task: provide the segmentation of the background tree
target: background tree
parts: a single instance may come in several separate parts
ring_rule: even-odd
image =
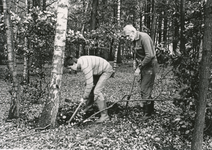
[[[118,52],[120,56],[120,41],[118,40],[118,36],[116,40],[115,38],[115,46],[116,44],[115,48],[114,63],[114,67],[113,65],[114,70],[116,70],[118,59]],[[121,32],[119,28],[120,28],[120,12],[121,2],[122,1],[118,0],[117,7],[117,19],[118,31],[117,31],[119,35],[120,33]]]
[[[184,53],[186,52],[185,45],[185,41],[186,43],[184,34],[185,30],[185,0],[181,0],[181,4],[180,7],[181,5],[180,9],[181,7],[180,16],[181,20],[180,18],[181,25],[179,26],[181,26],[180,35],[180,50],[183,54]]]
[[[179,7],[179,3],[177,3],[177,0],[175,2],[175,11],[173,15],[173,51],[176,52],[177,47],[179,40],[179,30],[180,26],[179,21],[180,23],[179,18],[180,20]]]
[[[29,55],[28,44],[28,38],[26,35],[24,38],[24,65],[23,76],[23,80],[28,83],[29,83],[29,73],[28,68],[29,70],[28,66],[29,67],[28,61],[29,63],[28,59],[29,61],[28,53]],[[27,16],[29,11],[29,7],[28,4],[29,6],[28,0],[24,1],[26,2],[25,7],[26,16]],[[27,27],[28,29],[28,25],[26,24],[24,24],[26,29]]]
[[[12,94],[10,108],[9,112],[8,119],[11,119],[19,117],[19,101],[17,97],[18,91],[18,86],[17,73],[16,58],[16,54],[14,50],[14,46],[13,39],[14,41],[13,36],[14,38],[13,32],[11,20],[10,15],[11,17],[10,13],[11,13],[9,8],[10,4],[11,1],[5,0],[3,0],[4,18],[6,27],[7,45],[8,64],[10,75],[12,78],[12,85],[11,96]]]
[[[212,30],[212,0],[207,0],[205,7],[205,20],[204,31],[203,44],[202,61],[200,65],[200,76],[199,89],[199,93],[197,105],[197,109],[195,123],[193,137],[191,150],[202,150],[203,137],[203,133],[205,124],[205,114],[206,106],[209,84],[209,80],[211,72],[211,65],[212,37],[211,38]]]
[[[92,4],[91,17],[90,30],[95,30],[97,27],[97,14],[98,2],[100,1],[96,0],[92,0]]]
[[[53,66],[51,74],[51,81],[49,87],[49,96],[44,107],[41,117],[39,121],[39,125],[42,127],[46,127],[48,126],[55,127],[56,125],[56,119],[59,106],[60,98],[60,91],[62,79],[63,69],[64,58],[65,48],[66,35],[67,27],[68,7],[68,0],[60,0],[59,2],[58,0],[57,16],[56,33],[55,38],[54,49],[54,53],[52,66]]]

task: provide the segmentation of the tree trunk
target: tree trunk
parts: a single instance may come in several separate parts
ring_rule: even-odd
[[[114,62],[113,49],[114,39],[111,39],[109,49],[109,60],[112,61],[113,60]]]
[[[103,8],[102,12],[103,10],[102,15],[102,19],[103,17],[102,23],[104,24],[108,22],[108,19],[105,19],[107,15],[106,14],[108,10],[108,1],[107,0],[103,0],[102,2]]]
[[[114,66],[113,67],[115,71],[117,67],[118,55],[119,53],[120,55],[119,50],[120,43],[119,42],[121,41],[118,40],[118,36],[114,43],[116,47],[115,50],[114,62]],[[118,0],[117,9],[117,15],[118,29],[118,33],[117,34],[121,33],[120,32],[120,28],[119,30],[120,26],[120,7],[121,3],[120,5],[120,0]]]
[[[9,112],[8,119],[11,119],[19,117],[19,102],[17,98],[18,85],[17,74],[17,70],[15,58],[14,46],[13,41],[13,36],[14,38],[13,32],[12,25],[10,17],[10,11],[8,8],[10,1],[8,0],[3,0],[4,16],[6,28],[7,43],[8,59],[8,64],[10,72],[12,79],[12,85],[11,96],[12,94],[10,108]]]
[[[140,20],[140,31],[142,31],[143,23],[143,19],[142,21],[143,15],[143,4],[144,3],[140,2],[140,10],[139,14]]]
[[[46,0],[43,0],[43,11],[46,11]]]
[[[115,39],[113,44],[116,46],[115,51],[114,58],[114,62],[113,69],[116,70],[117,66],[118,55],[119,47],[119,40],[117,39]]]
[[[205,23],[204,30],[203,45],[202,62],[201,60],[200,72],[199,91],[199,95],[198,100],[196,117],[194,130],[191,148],[191,150],[202,150],[203,134],[204,128],[205,116],[206,102],[209,84],[210,70],[211,64],[211,60],[212,40],[212,36],[211,38],[212,32],[212,0],[207,0],[206,6],[205,9]]]
[[[174,29],[173,34],[173,50],[175,54],[176,52],[177,47],[179,40],[179,30],[180,28],[179,21],[178,21],[180,16],[179,15],[179,8],[177,4],[178,2],[178,0],[175,0],[176,6],[175,7],[176,11],[174,15],[173,16],[173,31]]]
[[[87,12],[89,4],[89,1],[87,1],[87,2],[84,13],[83,14],[85,19],[85,16]],[[83,35],[84,34],[85,22],[82,24],[81,34]]]
[[[176,13],[173,17],[173,25],[174,29],[173,38],[173,51],[176,53],[177,46],[179,41],[179,28],[178,17],[179,17]]]
[[[4,13],[3,12],[3,5],[2,0],[0,0],[0,14]]]
[[[57,17],[57,22],[55,39],[53,62],[52,66],[53,66],[51,74],[51,81],[49,87],[49,96],[47,100],[44,108],[42,112],[41,117],[39,121],[39,126],[42,127],[49,127],[54,128],[56,125],[56,119],[59,106],[60,98],[60,91],[62,79],[63,69],[64,58],[65,48],[66,34],[67,26],[68,6],[68,0],[61,0],[58,2]]]
[[[23,76],[23,80],[28,83],[29,83],[29,79],[28,76],[29,78],[28,65],[28,39],[26,36],[24,39],[24,65]],[[28,0],[25,1],[26,5],[25,9],[26,15],[27,17],[28,11]],[[25,25],[26,28],[28,28],[28,25]]]
[[[181,10],[181,28],[180,33],[181,31],[180,35],[181,33],[180,38],[180,50],[182,54],[185,54],[186,50],[185,49],[185,36],[184,38],[185,26],[184,28],[185,24],[185,0],[181,0],[181,8],[180,6]]]
[[[117,12],[118,12],[116,4],[118,3],[115,1],[113,1],[113,7],[114,5],[113,10],[113,24],[116,24],[117,22]]]
[[[95,30],[97,26],[97,21],[96,17],[97,19],[97,14],[98,0],[93,0],[92,3],[91,19],[91,25],[90,23],[91,27],[90,29],[92,30]]]
[[[162,15],[161,17],[162,13],[159,14],[158,27],[158,43],[161,43],[162,39]]]
[[[152,28],[151,27],[151,15],[150,17],[151,11],[150,13],[151,9],[151,2],[150,4],[149,0],[146,0],[146,4],[145,17],[145,24],[148,29]]]
[[[166,44],[167,39],[167,35],[168,25],[167,13],[168,9],[165,9],[164,12],[164,19],[163,17],[164,21],[163,36],[163,40]],[[169,1],[170,0],[165,0],[165,4],[168,5]]]
[[[151,31],[150,35],[153,41],[155,42],[155,33],[156,29],[157,19],[156,21],[157,17],[155,11],[155,0],[152,0],[152,18]]]

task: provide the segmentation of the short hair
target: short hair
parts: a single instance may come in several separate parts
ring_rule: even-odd
[[[123,29],[125,35],[126,30],[127,31],[131,31],[132,33],[132,31],[135,32],[136,32],[136,29],[132,26],[134,25],[129,24],[131,25],[126,25]]]
[[[68,55],[65,59],[64,64],[65,67],[73,65],[75,63],[77,63],[77,59],[71,55],[69,57]]]

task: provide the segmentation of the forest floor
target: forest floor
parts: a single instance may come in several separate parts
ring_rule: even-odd
[[[138,82],[135,82],[134,89],[131,98],[132,102],[129,102],[128,111],[124,107],[126,103],[120,101],[125,95],[129,94],[132,85],[133,77],[133,72],[132,65],[126,64],[118,67],[114,78],[110,78],[104,90],[104,92],[108,105],[118,101],[116,110],[109,110],[110,114],[110,121],[101,124],[97,124],[94,122],[89,122],[79,125],[61,125],[54,129],[36,131],[31,123],[21,120],[20,119],[17,125],[17,121],[7,122],[5,121],[8,115],[11,98],[9,92],[11,84],[0,78],[0,132],[0,149],[53,149],[92,150],[146,150],[189,150],[191,145],[192,128],[189,129],[189,123],[181,117],[182,110],[173,104],[173,97],[176,93],[175,84],[176,86],[175,80],[171,72],[169,67],[161,68],[159,73],[157,76],[153,93],[153,98],[160,101],[155,101],[155,113],[149,117],[143,115],[142,111],[136,107],[138,101],[133,100],[140,100]],[[60,106],[67,105],[64,99],[69,99],[78,103],[84,90],[84,82],[85,80],[83,74],[80,72],[76,74],[72,74],[64,73],[61,94]],[[27,105],[27,108],[22,109],[25,113],[29,120],[35,116],[39,116],[42,110],[42,103]],[[204,150],[212,149],[210,136],[204,136]],[[183,131],[182,129],[184,124],[186,125]]]

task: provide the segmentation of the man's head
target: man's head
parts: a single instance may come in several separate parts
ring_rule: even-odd
[[[136,36],[136,29],[131,25],[126,25],[123,29],[123,31],[124,35],[132,41],[134,41]]]
[[[64,65],[66,67],[69,69],[76,71],[77,69],[77,59],[76,58],[72,56],[69,56],[65,58]]]

